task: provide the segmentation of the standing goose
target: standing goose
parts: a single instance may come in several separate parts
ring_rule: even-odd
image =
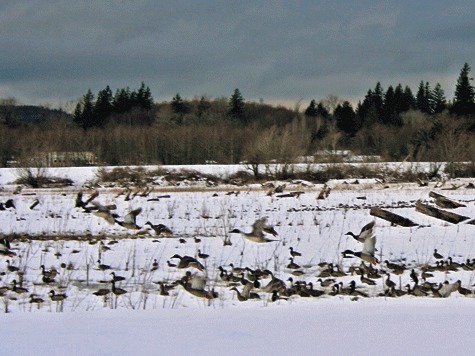
[[[266,217],[256,220],[252,226],[251,232],[246,233],[238,229],[234,229],[229,232],[232,233],[239,233],[245,238],[251,241],[259,243],[266,243],[275,241],[279,241],[278,240],[266,238],[264,232],[272,234],[274,236],[278,235],[276,231],[271,227],[266,225]]]
[[[121,288],[116,287],[114,279],[111,280],[112,287],[111,289],[112,293],[113,293],[118,296],[121,295],[126,294],[127,292],[127,291]]]
[[[444,259],[443,258],[443,256],[436,250],[438,249],[434,249],[433,257],[438,260]]]
[[[7,239],[3,238],[4,239],[0,239],[0,255],[11,257],[16,256],[16,253],[12,251],[11,250],[10,242]]]
[[[135,230],[139,230],[142,228],[136,224],[136,217],[141,213],[142,209],[143,208],[138,208],[131,211],[127,214],[124,217],[122,221],[115,219],[114,220],[117,224],[127,229]]]
[[[351,236],[357,241],[363,243],[365,242],[365,240],[373,235],[373,228],[375,224],[375,223],[374,219],[373,221],[369,223],[364,226],[363,227],[358,235],[353,234],[352,232],[348,232],[344,235],[348,235]]]
[[[54,290],[50,290],[49,294],[52,301],[58,301],[56,302],[63,301],[67,298],[67,295],[63,293],[64,294],[56,294]]]
[[[374,256],[375,250],[376,237],[374,236],[370,236],[372,237],[367,237],[364,242],[362,251],[355,252],[351,250],[346,250],[342,253],[344,257],[348,257],[346,256],[351,255],[361,258],[364,261],[371,263],[375,266],[380,261]]]
[[[303,256],[302,255],[300,252],[294,250],[292,246],[290,248],[289,246],[290,254],[293,257]]]

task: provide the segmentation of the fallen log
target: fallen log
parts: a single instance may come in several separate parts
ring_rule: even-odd
[[[417,211],[426,215],[439,219],[452,223],[457,224],[470,218],[465,216],[454,213],[445,211],[435,207],[425,204],[420,201],[417,201],[415,206]]]
[[[447,209],[454,209],[460,207],[465,207],[467,206],[463,204],[452,200],[442,195],[432,191],[430,193],[429,191],[429,196],[435,199],[435,202],[439,207]]]
[[[376,207],[374,207],[370,209],[370,215],[375,216],[388,221],[394,224],[405,227],[409,227],[418,226],[418,224],[410,220],[399,215],[383,209]]]

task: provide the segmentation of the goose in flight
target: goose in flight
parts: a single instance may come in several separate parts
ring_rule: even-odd
[[[136,224],[136,219],[137,215],[141,213],[142,209],[143,208],[138,208],[131,211],[127,214],[124,217],[122,221],[115,219],[114,220],[117,224],[125,228],[133,230],[139,230],[142,228]]]
[[[365,242],[366,238],[371,237],[373,234],[373,228],[375,224],[375,223],[374,219],[373,221],[363,226],[359,234],[357,235],[356,235],[352,232],[348,232],[344,235],[348,235],[351,236],[357,241],[363,243]]]
[[[278,241],[279,240],[271,239],[265,237],[265,233],[271,234],[274,236],[278,235],[272,226],[268,226],[266,223],[266,219],[265,217],[255,221],[250,232],[246,233],[238,229],[234,229],[229,232],[232,233],[239,233],[245,238],[251,241],[259,243],[265,243],[269,242]]]
[[[367,237],[364,242],[362,251],[355,252],[351,250],[346,250],[342,252],[343,257],[346,258],[350,256],[348,255],[352,255],[360,258],[364,261],[371,263],[375,266],[380,261],[374,256],[375,250],[376,237],[374,236],[370,236],[372,237]]]
[[[172,230],[165,225],[163,224],[159,224],[155,225],[153,224],[149,221],[148,220],[145,224],[145,225],[149,225],[155,232],[157,236],[164,235],[162,236],[168,237],[173,235],[173,234]]]

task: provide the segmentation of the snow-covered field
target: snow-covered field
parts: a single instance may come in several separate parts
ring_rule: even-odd
[[[475,258],[475,226],[466,223],[452,224],[415,212],[416,200],[434,205],[428,193],[434,191],[467,205],[451,211],[475,219],[475,190],[467,188],[468,180],[449,182],[442,188],[420,187],[415,184],[391,184],[384,186],[369,180],[353,184],[353,180],[328,182],[332,189],[327,199],[316,199],[323,185],[287,183],[283,193],[267,194],[272,189],[259,186],[205,188],[183,183],[181,187],[157,186],[148,194],[125,194],[121,188],[97,188],[98,196],[92,201],[105,205],[115,204],[119,221],[129,211],[142,208],[136,220],[141,230],[127,230],[75,205],[78,191],[82,191],[84,201],[95,191],[88,186],[95,176],[92,168],[55,169],[53,175],[73,179],[75,186],[58,189],[23,189],[15,195],[15,170],[0,168],[0,203],[12,199],[15,207],[0,211],[0,232],[15,239],[10,243],[16,257],[0,257],[0,287],[9,287],[0,298],[3,340],[11,340],[1,348],[4,354],[64,354],[66,349],[75,354],[243,354],[365,354],[379,352],[385,354],[440,354],[469,352],[474,349],[475,273],[469,268],[451,266],[428,272],[426,266],[435,266],[434,249],[454,263],[462,264]],[[375,220],[376,256],[381,262],[375,269],[388,271],[398,290],[407,291],[406,285],[415,286],[410,275],[412,268],[423,285],[422,272],[431,273],[426,279],[438,288],[440,282],[459,282],[473,293],[467,297],[455,291],[446,298],[434,298],[430,291],[424,296],[405,295],[397,298],[385,292],[387,275],[380,273],[373,286],[363,283],[357,269],[361,262],[358,258],[342,258],[341,252],[347,249],[360,251],[363,245],[344,233],[351,231],[356,233],[366,224]],[[239,301],[232,285],[242,292],[244,284],[222,279],[219,266],[231,273],[230,265],[270,271],[290,289],[293,282],[304,281],[324,294],[316,298],[295,294],[274,301],[263,289],[271,280],[269,275],[261,277],[259,287],[251,290],[261,298]],[[217,293],[214,299],[199,298],[177,285],[165,296],[161,294],[159,281],[168,285],[184,277],[186,270],[206,281],[205,290]],[[258,244],[228,232],[235,227],[249,232],[254,221],[264,216],[278,233],[275,242]],[[379,207],[413,220],[419,227],[398,227],[369,214],[370,207]],[[205,270],[172,268],[168,263],[177,263],[174,254],[194,256],[204,265]],[[128,292],[122,295],[95,296],[93,292],[111,287],[111,270],[126,279],[115,284]],[[146,222],[163,223],[173,231],[173,238],[157,238]],[[369,297],[337,293],[334,284],[348,285],[354,279],[357,289]],[[60,272],[52,281],[44,282],[41,265]],[[385,260],[408,266],[400,275],[385,264]],[[325,276],[329,262],[346,274]],[[293,260],[300,268],[289,268],[291,247],[302,254]],[[49,290],[68,295],[64,301],[51,301]],[[19,294],[12,291],[14,279],[29,291]],[[320,286],[319,278],[336,280],[327,287]],[[100,270],[99,264],[107,264],[111,269]],[[444,190],[453,184],[460,187],[455,190]],[[227,174],[224,167],[219,167],[219,175]],[[207,259],[198,257],[198,253],[209,254]],[[293,196],[284,196],[291,192],[302,192]],[[30,210],[36,198],[39,203]],[[9,265],[20,271],[9,271]]]

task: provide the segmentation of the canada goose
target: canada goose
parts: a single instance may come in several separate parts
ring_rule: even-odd
[[[406,270],[406,266],[403,264],[399,264],[391,262],[387,260],[384,261],[384,262],[389,269],[393,270],[393,273],[396,274],[401,274]]]
[[[0,239],[0,255],[11,257],[17,256],[16,255],[16,253],[12,251],[11,250],[10,242],[7,239],[3,238],[4,239]]]
[[[307,284],[306,291],[311,297],[319,297],[326,293],[325,292],[321,290],[319,290],[313,289],[313,284],[314,283],[310,282]]]
[[[319,284],[323,287],[328,287],[336,282],[336,280],[332,278],[330,278],[323,280],[320,278],[316,281],[321,283]]]
[[[105,296],[109,294],[110,292],[111,294],[111,290],[106,288],[102,288],[98,290],[97,291],[92,293],[93,295],[100,296]]]
[[[365,261],[371,263],[375,265],[380,262],[378,260],[374,255],[375,249],[376,236],[370,236],[372,237],[367,237],[364,242],[362,251],[355,252],[351,250],[346,250],[342,252],[343,256],[348,255],[353,255],[360,258]]]
[[[461,281],[459,280],[454,283],[450,283],[447,281],[446,281],[442,284],[439,285],[438,292],[440,296],[440,297],[445,298],[449,297],[451,293],[458,290],[461,285]]]
[[[177,254],[175,254],[175,255],[170,258],[172,259],[176,258],[180,259],[180,261],[176,267],[180,269],[183,269],[191,267],[195,268],[201,271],[205,269],[203,265],[197,260],[194,258],[190,256],[181,256]]]
[[[10,272],[16,272],[20,270],[20,268],[15,266],[11,265],[9,260],[6,260],[6,262],[8,266],[7,265],[7,270]]]
[[[155,260],[153,261],[151,271],[154,271],[158,269],[159,265],[157,259],[153,259]]]
[[[438,260],[443,259],[443,256],[439,253],[438,253],[437,249],[434,249],[433,257]]]
[[[163,224],[154,225],[149,221],[148,220],[145,224],[145,225],[149,225],[154,231],[157,236],[164,235],[162,236],[168,237],[173,235],[173,234],[172,230]]]
[[[204,278],[194,275],[190,277],[190,282],[185,282],[187,281],[183,279],[177,280],[177,284],[181,285],[187,292],[197,297],[207,299],[213,299],[218,297],[218,293],[213,290],[209,291],[204,289],[205,287],[206,281]]]
[[[386,273],[387,277],[385,281],[385,284],[388,289],[391,289],[395,287],[396,285],[396,283],[390,279],[390,273],[388,272]]]
[[[277,236],[277,233],[272,227],[266,226],[266,217],[256,220],[252,226],[251,232],[245,233],[238,229],[234,229],[229,232],[232,233],[239,233],[245,238],[251,241],[259,243],[266,243],[275,241],[279,240],[269,239],[265,237],[264,232],[272,234],[273,236]]]
[[[375,224],[375,223],[374,219],[373,221],[369,223],[364,226],[363,227],[358,235],[353,234],[355,233],[349,232],[348,232],[344,235],[347,235],[352,236],[355,240],[359,242],[364,243],[366,239],[367,238],[371,237],[373,233],[373,228]]]
[[[202,253],[200,249],[198,249],[198,257],[202,259],[206,259],[210,256],[208,254]]]
[[[419,281],[418,276],[414,269],[412,269],[410,275],[410,277],[415,284],[417,285]]]
[[[235,264],[231,263],[229,265],[232,269],[232,273],[236,274],[240,274],[246,271],[246,268],[238,267],[233,265]]]
[[[62,301],[67,298],[67,295],[63,293],[64,294],[56,294],[54,290],[50,290],[49,294],[52,301]]]
[[[60,273],[53,267],[49,269],[51,270],[46,270],[44,265],[41,265],[40,268],[41,268],[43,277],[50,278],[48,279],[53,279]]]
[[[362,273],[360,277],[361,282],[366,284],[369,285],[376,285],[376,282],[371,279],[367,277],[364,277],[364,276]]]
[[[162,281],[158,281],[160,282],[154,282],[160,286],[160,295],[165,296],[169,296],[169,291],[176,287],[176,283],[171,284],[167,284],[164,282]]]
[[[138,208],[131,211],[127,214],[124,217],[122,221],[115,219],[114,220],[117,224],[127,229],[135,230],[139,230],[142,228],[136,224],[136,217],[141,213],[142,209],[143,208]]]
[[[247,301],[249,298],[244,297],[239,290],[235,287],[234,287],[229,290],[234,291],[236,292],[238,301],[242,302],[243,301]]]
[[[112,287],[111,289],[114,294],[118,296],[121,295],[126,294],[127,292],[127,291],[121,288],[117,288],[115,285],[115,282],[113,278],[111,281]]]
[[[271,280],[265,286],[261,288],[262,291],[267,293],[271,293],[275,290],[280,293],[284,293],[284,295],[287,291],[287,288],[285,282],[278,278],[274,276],[272,272],[268,270],[265,270],[264,273],[271,276]]]
[[[28,289],[22,287],[18,287],[17,285],[17,281],[15,280],[12,281],[13,287],[11,290],[16,293],[19,294],[27,293],[28,291]]]
[[[111,210],[114,210],[118,207],[114,204],[110,205],[103,205],[96,202],[91,202],[94,206],[96,211],[94,211],[93,215],[100,217],[106,220],[109,224],[113,225],[116,221],[114,220],[120,216],[116,214],[111,213]]]
[[[29,303],[30,303],[34,304],[32,303],[38,304],[38,307],[41,306],[39,305],[45,301],[40,297],[34,294],[31,294],[30,297]]]
[[[124,281],[126,279],[125,277],[116,275],[115,272],[111,272],[110,274],[112,277],[114,282]]]
[[[302,254],[301,253],[294,250],[293,247],[289,247],[290,253],[291,256],[294,257],[302,256]]]
[[[97,266],[99,270],[105,271],[106,270],[111,269],[111,266],[110,265],[102,264],[100,258],[98,261],[97,259],[98,266]]]
[[[292,257],[288,259],[290,260],[290,262],[287,266],[287,268],[292,269],[300,269],[298,268],[302,267],[293,261],[293,257]]]

